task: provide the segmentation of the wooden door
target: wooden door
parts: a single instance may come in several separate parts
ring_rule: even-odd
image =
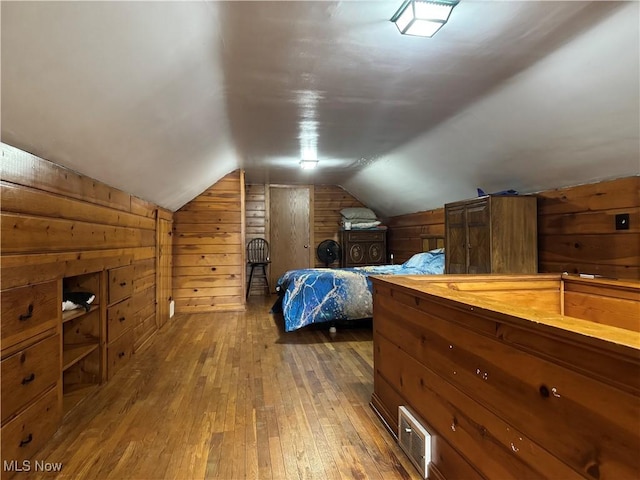
[[[156,297],[157,301],[156,318],[156,324],[159,329],[169,320],[170,303],[172,299],[172,213],[158,210],[156,230],[157,238],[156,265]]]
[[[447,208],[445,217],[446,225],[446,244],[445,253],[446,273],[456,274],[467,273],[467,239],[465,207],[462,205],[455,207]]]
[[[491,273],[491,235],[490,226],[489,203],[486,199],[482,201],[468,205],[466,209],[468,250],[467,273],[474,274]]]
[[[314,258],[311,246],[313,242],[312,233],[312,187],[270,186],[270,251],[271,263],[269,284],[273,292],[279,277],[288,270],[310,268]]]

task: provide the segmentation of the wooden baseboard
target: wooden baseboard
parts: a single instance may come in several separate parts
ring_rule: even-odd
[[[394,438],[397,442],[398,439],[396,429],[390,425],[388,419],[392,418],[392,417],[387,410],[384,405],[374,392],[371,399],[369,405],[379,418],[385,427]]]

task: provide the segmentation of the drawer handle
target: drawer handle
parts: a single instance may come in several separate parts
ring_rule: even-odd
[[[119,358],[121,358],[125,356],[125,352],[120,352],[118,355]]]
[[[30,433],[26,439],[22,440],[21,441],[19,445],[21,447],[23,447],[29,444],[33,439],[33,435]]]
[[[127,319],[125,318],[127,317],[123,316],[118,319],[120,322],[123,322]]]
[[[22,314],[19,316],[19,320],[22,321],[23,321],[27,320],[32,317],[34,308],[33,304],[30,304],[28,307],[28,313],[26,314]]]
[[[35,374],[33,373],[32,373],[27,377],[23,378],[22,382],[22,385],[25,385],[32,382],[35,378]]]
[[[121,282],[119,285],[122,287],[126,286],[128,284],[125,282]]]

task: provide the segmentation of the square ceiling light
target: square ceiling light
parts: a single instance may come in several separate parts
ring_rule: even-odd
[[[427,37],[432,37],[448,20],[452,10],[458,4],[458,0],[406,0],[391,19],[402,34]]]
[[[318,164],[318,160],[306,160],[302,159],[304,160],[300,160],[300,165],[302,169],[314,169]]]

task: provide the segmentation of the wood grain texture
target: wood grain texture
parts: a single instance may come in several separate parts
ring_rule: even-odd
[[[538,193],[539,224],[539,268],[541,272],[591,273],[614,278],[640,279],[640,175],[620,179],[579,186],[546,191]],[[629,213],[629,230],[615,230],[615,214]]]
[[[326,266],[317,258],[315,253],[319,244],[324,240],[330,239],[339,242],[341,241],[339,234],[341,226],[341,215],[340,211],[345,208],[352,208],[356,207],[361,208],[366,206],[341,187],[333,185],[321,185],[314,188],[314,254],[315,259],[314,264],[317,268]]]
[[[427,234],[444,236],[444,208],[440,208],[421,212],[393,217],[387,220],[388,230],[388,252],[394,254],[394,259],[395,263],[401,263],[407,260],[416,253],[423,251],[423,241],[422,236]]]
[[[226,280],[230,278],[243,279],[244,263],[244,174],[240,171],[235,171],[226,176],[195,199],[173,214],[172,257],[173,279],[172,295],[176,302],[176,311],[184,311],[184,307],[190,305],[189,311],[215,311],[218,305],[217,296],[233,297],[233,303],[224,303],[224,309],[244,309],[242,285],[230,285]],[[210,296],[209,303],[205,306],[191,300]],[[207,273],[193,273],[194,266]],[[226,273],[217,272],[218,267]]]
[[[312,204],[313,186],[270,186],[270,210],[269,214],[270,222],[270,242],[271,262],[269,283],[273,290],[278,278],[288,270],[306,268],[310,268],[313,263],[312,239],[313,231]]]
[[[48,366],[57,368],[57,386],[29,409],[34,408],[34,414],[19,414],[27,421],[39,425],[38,440],[31,443],[27,453],[29,457],[57,429],[60,413],[84,397],[88,383],[98,384],[106,379],[106,322],[100,322],[100,318],[106,319],[107,290],[105,270],[128,266],[135,273],[128,279],[141,289],[137,301],[147,305],[138,311],[127,311],[126,321],[139,326],[138,312],[155,315],[156,206],[87,177],[7,145],[1,144],[2,168],[0,177],[2,229],[0,272],[3,291],[19,292],[44,285],[51,286],[43,298],[36,296],[35,314],[50,305],[49,319],[41,332],[22,330],[30,336],[11,347],[12,339],[4,338],[5,326],[9,325],[3,311],[3,357],[20,351],[54,333],[63,333],[64,341],[57,337],[58,355],[48,354]],[[96,293],[98,306],[85,316],[72,319],[61,325],[62,285]],[[134,328],[122,329],[119,337],[132,344]],[[100,285],[83,282],[92,275],[104,278]],[[14,445],[5,444],[5,432],[3,428],[3,454],[14,451]],[[20,391],[12,389],[2,390],[11,401]],[[154,325],[143,332],[148,337],[156,330]],[[19,433],[32,426],[17,425]],[[26,458],[23,453],[12,458]],[[14,433],[6,437],[13,442]],[[62,401],[63,384],[65,396]]]
[[[173,220],[173,213],[159,209],[157,219],[156,260],[155,258],[156,268],[156,295],[157,307],[156,324],[159,329],[169,320],[170,303],[173,299],[173,234],[172,230]],[[136,339],[136,347],[139,345],[142,338]],[[138,329],[135,336],[140,336],[140,331],[145,329]]]
[[[640,180],[640,176],[634,176],[609,181],[537,192],[538,204],[538,271],[545,272],[591,273],[614,278],[640,278]],[[388,237],[389,249],[399,261],[404,261],[419,250],[419,233],[444,233],[444,214],[442,209],[394,217],[388,219],[389,230]],[[629,213],[629,230],[615,230],[615,214]]]
[[[416,480],[420,477],[393,439],[384,430],[368,405],[373,380],[371,328],[340,329],[333,339],[324,329],[311,329],[285,334],[279,322],[268,313],[274,297],[252,297],[245,312],[178,315],[177,319],[155,335],[149,348],[137,353],[112,379],[97,390],[67,417],[55,438],[46,445],[39,458],[64,463],[63,476],[73,478],[195,478],[226,479],[247,478],[284,479],[291,478]]]
[[[0,142],[0,152],[2,156],[2,168],[0,172],[1,179],[14,184],[35,188],[44,191],[58,194],[91,203],[105,206],[127,212],[131,212],[131,200],[132,196],[93,179],[6,144]]]
[[[268,242],[270,241],[269,216],[269,189],[267,185],[261,184],[247,184],[245,191],[245,222],[246,234],[245,243],[247,244],[255,238],[264,238]],[[261,275],[255,275],[252,281],[251,288],[249,295],[264,295],[267,288],[267,281],[269,277],[269,265],[266,265],[266,278]],[[248,278],[250,267],[247,265],[245,272],[245,277]]]
[[[446,254],[445,271],[452,274],[465,273],[475,274],[494,273],[536,273],[538,264],[536,200],[535,196],[487,196],[445,205]]]
[[[486,478],[634,478],[640,470],[637,452],[640,445],[637,422],[640,411],[640,367],[638,334],[601,324],[487,299],[484,291],[479,296],[449,288],[435,288],[438,278],[388,279],[374,278],[374,324],[375,372],[380,375],[373,401],[382,404],[381,412],[393,412],[399,401],[410,405],[427,423],[438,440],[448,443]],[[608,286],[602,281],[581,282],[591,288],[600,288],[606,297],[635,297],[640,290],[638,282]],[[437,463],[438,472],[446,478],[457,478],[449,466]],[[495,281],[495,276],[470,276],[460,282]],[[422,287],[411,290],[408,285],[421,283]],[[523,275],[522,282],[531,282]]]

